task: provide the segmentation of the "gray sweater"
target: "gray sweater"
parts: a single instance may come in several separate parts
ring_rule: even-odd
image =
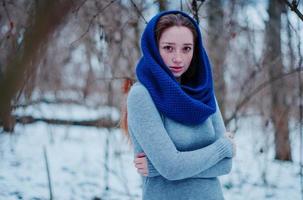
[[[143,177],[143,200],[223,200],[223,196],[220,183],[217,176],[226,174],[230,172],[232,163],[232,145],[230,141],[224,137],[225,128],[218,105],[216,113],[212,114],[203,124],[189,126],[174,121],[160,114],[154,104],[152,99],[147,90],[143,85],[138,82],[132,86],[127,99],[128,119],[128,128],[134,147],[135,154],[142,152],[146,154],[148,161],[149,174],[148,177]]]

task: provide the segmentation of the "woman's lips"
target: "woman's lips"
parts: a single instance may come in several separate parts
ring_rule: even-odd
[[[169,67],[172,72],[177,73],[182,71],[183,69],[183,67],[177,66],[171,66]]]

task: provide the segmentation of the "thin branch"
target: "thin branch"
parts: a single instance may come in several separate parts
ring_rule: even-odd
[[[72,9],[72,13],[74,13],[78,12],[83,5],[88,1],[86,0],[82,0],[84,1],[80,3],[78,7],[76,7],[73,11]]]
[[[106,134],[106,140],[104,156],[104,166],[105,170],[104,177],[103,181],[105,186],[104,187],[103,195],[101,196],[106,196],[107,193],[108,195],[109,188],[110,190],[109,183],[109,172],[110,168],[108,167],[109,163],[109,140],[111,135],[110,134]],[[110,130],[108,130],[108,133],[110,133]]]
[[[191,5],[192,7],[193,15],[197,23],[198,25],[199,23],[199,19],[198,12],[199,10],[198,9],[197,0],[193,0]]]
[[[12,21],[10,17],[9,13],[6,6],[5,0],[3,0],[2,3],[3,6],[6,14],[9,21],[9,22],[13,22]]]
[[[299,18],[303,21],[303,15],[298,9],[298,4],[296,0],[293,0],[291,4],[288,0],[284,0],[285,3],[290,7],[291,11],[295,12]]]
[[[53,197],[52,184],[50,175],[49,164],[48,160],[46,147],[44,145],[43,149],[43,153],[46,167],[47,175],[48,182],[49,192],[50,197],[48,198],[51,200],[53,199]]]
[[[182,0],[180,0],[180,10],[183,11],[183,4]]]
[[[301,192],[301,196],[302,200],[303,200],[303,151],[302,153],[303,145],[303,93],[302,80],[301,73],[298,74],[299,90],[299,125],[300,143],[300,148],[301,150],[299,151],[300,157],[300,178]],[[299,57],[299,65],[301,68],[301,70],[303,70],[303,66],[302,61],[303,63],[303,57],[301,53],[301,43],[302,45],[301,37],[298,37],[298,43],[297,45]],[[300,23],[298,19],[298,29],[300,32]]]
[[[9,30],[7,32],[8,34],[12,34],[13,28],[14,28],[14,24],[9,14],[8,10],[6,6],[5,0],[3,0],[2,4],[8,19],[9,23]]]
[[[193,15],[193,16],[195,19],[198,25],[199,24],[199,20],[200,22],[199,17],[200,19],[199,15],[199,11],[201,7],[205,1],[206,0],[192,0],[191,7],[190,9]],[[199,6],[198,3],[198,2],[200,2]]]
[[[137,12],[144,21],[146,25],[147,24],[147,20],[146,20],[141,12],[137,6],[133,1],[134,0],[131,0],[131,2],[135,8]]]
[[[90,29],[93,24],[94,19],[97,17],[106,9],[117,0],[111,0],[107,5],[102,8],[94,15],[93,15],[89,21],[89,24],[87,28],[83,34],[77,39],[71,43],[71,47],[72,46],[79,41],[88,33]]]
[[[247,83],[248,83],[253,81],[257,76],[257,75],[261,73],[264,68],[261,68],[259,67],[250,72],[249,76],[242,82]],[[247,84],[242,84],[240,88],[239,94],[239,98],[238,98],[239,100],[245,90],[246,88],[247,90]],[[269,62],[269,66],[273,66],[278,60],[278,57],[272,61],[271,62],[270,64]],[[255,66],[259,66],[259,63],[255,63]],[[239,101],[240,100],[236,101],[239,102]]]
[[[123,192],[115,189],[108,186],[109,187],[105,187],[105,191],[103,191],[102,198],[102,199],[109,193],[113,194],[114,193],[124,196],[128,196],[132,199],[138,199],[134,197],[138,197],[137,195],[133,195],[126,191],[127,192]],[[109,168],[108,166],[108,162],[105,161],[101,164],[104,164],[104,167],[107,174],[108,172],[108,175],[112,175],[116,177],[117,179],[123,183],[125,180],[118,174],[117,170],[113,170],[113,168]],[[107,135],[107,136],[108,137],[110,134]],[[109,148],[105,148],[106,150]],[[106,141],[108,141],[107,139]]]
[[[236,107],[234,111],[230,117],[226,119],[225,123],[228,124],[229,124],[231,120],[235,118],[237,115],[239,110],[247,103],[251,100],[253,96],[259,92],[271,83],[278,80],[282,79],[287,76],[298,72],[299,73],[303,71],[303,70],[300,66],[289,72],[281,74],[280,75],[270,79],[266,81],[265,81],[258,86],[251,92],[247,95],[238,103],[237,103]]]
[[[199,6],[198,5],[198,9],[199,11],[201,7],[205,1],[206,0],[197,0],[201,2]]]
[[[301,196],[303,200],[303,155],[302,153],[303,143],[302,139],[303,141],[303,102],[302,104],[303,99],[303,95],[302,80],[301,73],[298,74],[299,88],[299,122],[300,126],[299,130],[300,138],[300,173],[300,178],[301,192]],[[303,71],[303,66],[301,66],[301,70]]]

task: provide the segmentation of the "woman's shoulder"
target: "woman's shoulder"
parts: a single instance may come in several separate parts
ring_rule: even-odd
[[[130,89],[129,93],[129,97],[131,95],[140,96],[144,96],[148,94],[148,91],[144,85],[137,81],[137,82],[134,83]]]
[[[136,88],[141,88],[146,89],[144,85],[138,81],[137,81],[132,85],[131,89]]]
[[[134,102],[151,100],[149,93],[145,86],[141,84],[141,83],[137,81],[138,82],[134,83],[130,89],[128,96],[128,101]]]

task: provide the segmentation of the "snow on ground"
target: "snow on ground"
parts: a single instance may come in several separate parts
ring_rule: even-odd
[[[53,195],[56,200],[100,199],[137,200],[141,198],[141,180],[133,165],[133,154],[131,148],[118,129],[102,129],[72,126],[56,126],[43,123],[38,123],[30,125],[17,125],[14,134],[0,133],[0,199],[6,200],[25,199],[35,200],[42,199],[49,199],[49,191],[44,153],[45,148],[49,164]],[[273,140],[270,134],[263,134],[271,131],[260,128],[260,122],[255,119],[243,119],[236,134],[237,152],[232,171],[229,175],[221,177],[224,192],[226,200],[265,200],[269,199],[278,200],[300,200],[299,158],[299,135],[298,127],[292,128],[292,143],[294,163],[274,161]],[[61,118],[80,119],[75,116],[94,117],[102,115],[102,111],[74,106],[60,107],[40,105],[39,109],[17,110],[18,114],[27,113],[34,113],[38,116],[56,117]],[[117,117],[117,112],[113,111],[113,116]],[[271,145],[270,149],[265,147]]]
[[[135,169],[130,166],[132,159],[131,149],[126,145],[126,141],[120,137],[118,131],[113,131],[110,133],[106,130],[93,128],[81,127],[49,126],[42,123],[26,126],[17,126],[15,135],[0,134],[1,147],[0,154],[1,158],[0,171],[0,199],[49,199],[48,186],[46,170],[43,151],[44,147],[46,148],[51,175],[54,199],[89,199],[104,196],[105,188],[105,156],[106,136],[109,140],[109,161],[106,166],[112,171],[109,174],[109,189],[116,189],[107,199],[124,199],[125,194],[129,193],[138,196],[140,191],[135,192],[130,190],[134,188],[139,188],[140,179],[137,175]]]
[[[243,120],[235,138],[237,146],[237,155],[233,163],[233,168],[231,174],[222,177],[222,182],[225,187],[225,193],[226,199],[234,200],[253,199],[264,200],[262,199],[283,200],[289,199],[292,200],[297,200],[301,199],[300,192],[300,178],[299,174],[300,170],[299,163],[299,132],[298,128],[293,129],[291,135],[293,140],[292,147],[294,162],[283,162],[274,160],[274,142],[270,130],[261,130],[259,121],[253,117],[249,119]]]

